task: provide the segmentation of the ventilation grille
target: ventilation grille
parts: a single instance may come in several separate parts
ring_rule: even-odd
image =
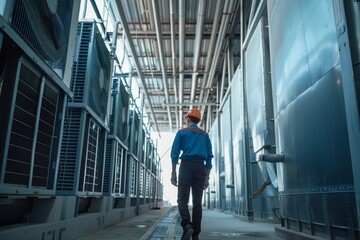
[[[111,185],[110,178],[111,180],[111,174],[112,168],[111,166],[113,162],[113,144],[115,140],[113,139],[109,139],[108,137],[106,145],[105,161],[104,166],[104,179],[103,192],[108,194],[110,193]]]
[[[130,196],[136,196],[137,191],[136,193],[137,175],[136,177],[137,165],[138,164],[137,160],[133,159],[132,159],[131,163],[130,174]]]
[[[90,118],[87,125],[87,134],[85,134],[85,142],[83,152],[83,157],[81,163],[79,187],[78,191],[83,192],[101,193],[102,189],[103,179],[103,163],[104,147],[105,141],[104,131],[97,122]]]
[[[55,119],[56,115],[57,107],[58,96],[59,94],[57,90],[52,87],[47,83],[45,85],[43,95],[40,115],[40,119],[38,127],[36,148],[35,149],[35,154],[33,176],[33,180],[32,184],[35,186],[41,186],[45,187],[47,184],[47,180],[50,167],[51,169],[50,160],[52,143],[54,132]]]
[[[104,176],[104,184],[103,191],[116,197],[121,197],[125,195],[126,173],[126,151],[120,143],[115,139],[109,139],[109,137],[107,141],[106,156]]]
[[[80,24],[77,30],[77,34],[80,39],[80,43],[78,44],[78,48],[77,61],[74,62],[73,67],[71,85],[71,89],[74,95],[70,102],[75,102],[80,103],[85,102],[84,96],[85,92],[85,83],[87,66],[87,62],[90,42],[92,37],[93,28],[93,24]]]
[[[140,196],[143,197],[144,195],[144,186],[145,170],[144,166],[141,165],[140,168],[139,184],[139,188]]]
[[[36,125],[37,111],[40,91],[41,79],[27,67],[21,67],[20,76],[18,86],[18,90],[15,105],[11,133],[10,142],[8,150],[8,155],[4,183],[10,183],[24,185],[26,186],[30,184],[30,173],[32,166],[32,159],[34,135],[35,123]]]
[[[76,164],[78,156],[78,147],[80,135],[81,125],[81,109],[72,108],[67,111],[65,118],[63,134],[63,142],[61,146],[61,151],[58,175],[57,190],[62,191],[74,191],[74,182],[76,174]]]
[[[125,166],[126,168],[125,161],[126,152],[125,149],[119,144],[121,143],[116,142],[116,150],[115,154],[116,159],[115,160],[114,177],[113,181],[114,183],[112,192],[114,196],[124,196],[125,194],[125,184],[126,180],[125,175]]]
[[[117,136],[120,140],[124,142],[127,140],[129,128],[129,95],[124,86],[119,78],[114,78],[112,86],[112,114],[110,120],[110,125],[111,133]]]
[[[145,189],[145,195],[146,197],[150,197],[150,178],[151,176],[149,172],[147,170],[146,174]]]
[[[51,189],[55,176],[50,174],[52,163],[56,161],[56,157],[52,160],[53,151],[56,152],[56,148],[52,149],[53,141],[55,134],[55,122],[58,109],[59,95],[59,90],[54,87],[45,79],[25,65],[21,64],[16,94],[16,98],[13,111],[12,124],[10,135],[4,179],[4,183],[20,185],[25,186],[29,188],[34,187],[46,189]]]
[[[32,47],[52,68],[61,71],[55,71],[62,77],[65,65],[72,14],[73,5],[74,1],[70,0],[27,1],[19,0],[14,0],[11,23],[14,27]]]

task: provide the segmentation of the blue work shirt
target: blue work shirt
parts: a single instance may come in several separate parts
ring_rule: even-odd
[[[183,161],[189,160],[194,161],[198,160],[201,161],[201,160],[206,162],[206,168],[211,169],[212,165],[211,161],[213,157],[211,144],[209,136],[205,131],[201,129],[195,124],[191,124],[186,128],[179,130],[176,135],[172,146],[171,153],[171,157],[172,163],[177,164],[179,159]],[[181,157],[180,155],[180,151],[182,151]]]

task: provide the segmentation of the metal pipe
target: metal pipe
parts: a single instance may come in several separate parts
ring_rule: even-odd
[[[233,0],[229,0],[225,2],[225,4],[222,15],[223,15],[221,22],[220,28],[216,44],[215,49],[214,57],[212,62],[206,85],[205,93],[205,97],[201,100],[206,101],[207,101],[208,97],[210,91],[209,90],[212,84],[214,77],[215,72],[219,59],[219,55],[221,51],[225,37],[225,35],[229,20],[229,12],[233,11],[233,6],[234,2]],[[206,109],[202,109],[202,114],[205,110]]]
[[[118,10],[120,22],[121,22],[130,48],[131,53],[133,56],[136,52],[135,48],[133,44],[128,25],[126,23],[126,18],[121,1],[116,1],[115,3]],[[145,95],[148,102],[151,113],[152,118],[154,123],[158,133],[159,131],[160,133],[157,123],[154,112],[152,107],[151,100],[147,91],[143,75],[141,71],[140,65],[137,58],[133,58],[138,75],[139,78],[142,86],[143,86],[144,95]]]
[[[242,45],[242,49],[247,49],[247,46],[249,42],[251,37],[257,26],[258,21],[259,21],[262,16],[262,14],[266,6],[267,2],[266,0],[261,0],[255,14],[254,18],[249,24],[248,30],[246,34],[246,36]]]
[[[219,57],[220,54],[222,49],[223,43],[225,39],[225,35],[229,20],[230,19],[229,12],[232,12],[233,10],[234,1],[233,0],[229,0],[227,7],[228,8],[224,8],[222,21],[221,24],[219,33],[219,37],[218,37],[215,49],[214,57],[214,61],[212,61],[212,64],[210,70],[208,84],[206,88],[205,100],[206,102],[209,94],[209,88],[211,87],[214,77],[216,68],[218,63]]]
[[[176,60],[175,41],[175,16],[173,2],[175,0],[170,0],[170,7],[169,5],[170,10],[170,14],[171,30],[171,42],[172,60],[173,80],[173,84],[175,101],[177,104],[178,102],[177,86],[176,81]],[[179,119],[179,117],[177,113],[177,106],[175,109],[176,124],[176,128],[179,129],[180,124]]]
[[[228,69],[227,67],[228,71],[228,85],[230,85],[230,83],[232,80],[234,73],[234,67],[233,56],[232,52],[233,52],[231,41],[231,39],[228,39],[229,42],[228,43],[227,55]]]
[[[81,1],[83,2],[82,10],[81,19],[85,19],[86,15],[87,7],[88,0]]]
[[[217,1],[216,10],[214,17],[213,26],[211,34],[211,37],[209,45],[208,53],[206,61],[205,69],[205,73],[202,84],[200,94],[199,101],[202,101],[205,87],[207,84],[207,77],[211,66],[212,56],[214,50],[216,37],[217,37],[217,32],[219,23],[219,19],[221,15],[222,10],[224,6],[223,3],[225,2],[221,1]]]
[[[165,95],[165,99],[166,103],[169,103],[168,85],[168,81],[166,71],[166,64],[164,58],[163,40],[162,37],[160,19],[158,8],[158,1],[156,0],[152,0],[153,10],[154,16],[155,26],[157,37],[158,48],[160,56],[159,55],[162,72]],[[167,107],[169,121],[170,131],[172,131],[172,126],[171,115],[169,107]]]
[[[179,79],[179,103],[181,104],[183,101],[183,89],[184,73],[183,75],[185,60],[184,62],[185,42],[185,0],[179,0],[179,70],[180,74]],[[183,120],[181,121],[183,113],[182,114],[182,109],[180,106],[179,111],[179,125],[181,128]]]
[[[253,19],[254,14],[256,7],[257,0],[254,0],[253,2],[252,0],[250,12],[248,20],[248,22],[251,23]],[[248,31],[250,27],[250,24],[248,26]]]
[[[223,64],[223,69],[221,82],[220,93],[219,92],[220,96],[220,100],[219,102],[221,103],[223,99],[223,94],[225,81],[226,71],[227,59],[225,56]]]
[[[196,73],[198,66],[200,52],[202,37],[203,25],[204,21],[205,9],[205,5],[206,5],[204,0],[200,0],[198,8],[197,18],[196,33],[194,48],[193,66],[193,70],[194,72],[192,76],[190,102],[194,104],[195,92],[197,78],[197,74]]]

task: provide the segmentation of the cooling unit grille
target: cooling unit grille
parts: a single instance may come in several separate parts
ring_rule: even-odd
[[[59,90],[51,84],[46,79],[26,65],[21,63],[12,120],[12,125],[10,135],[4,179],[4,183],[21,185],[29,187],[51,188],[48,183],[54,180],[49,181],[50,173],[52,158],[52,148],[57,111],[58,111],[59,94]]]

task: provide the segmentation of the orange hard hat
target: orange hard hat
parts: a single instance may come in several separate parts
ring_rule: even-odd
[[[193,108],[189,111],[188,112],[185,117],[190,117],[188,116],[194,117],[200,120],[201,120],[201,114],[199,109],[197,108]]]

